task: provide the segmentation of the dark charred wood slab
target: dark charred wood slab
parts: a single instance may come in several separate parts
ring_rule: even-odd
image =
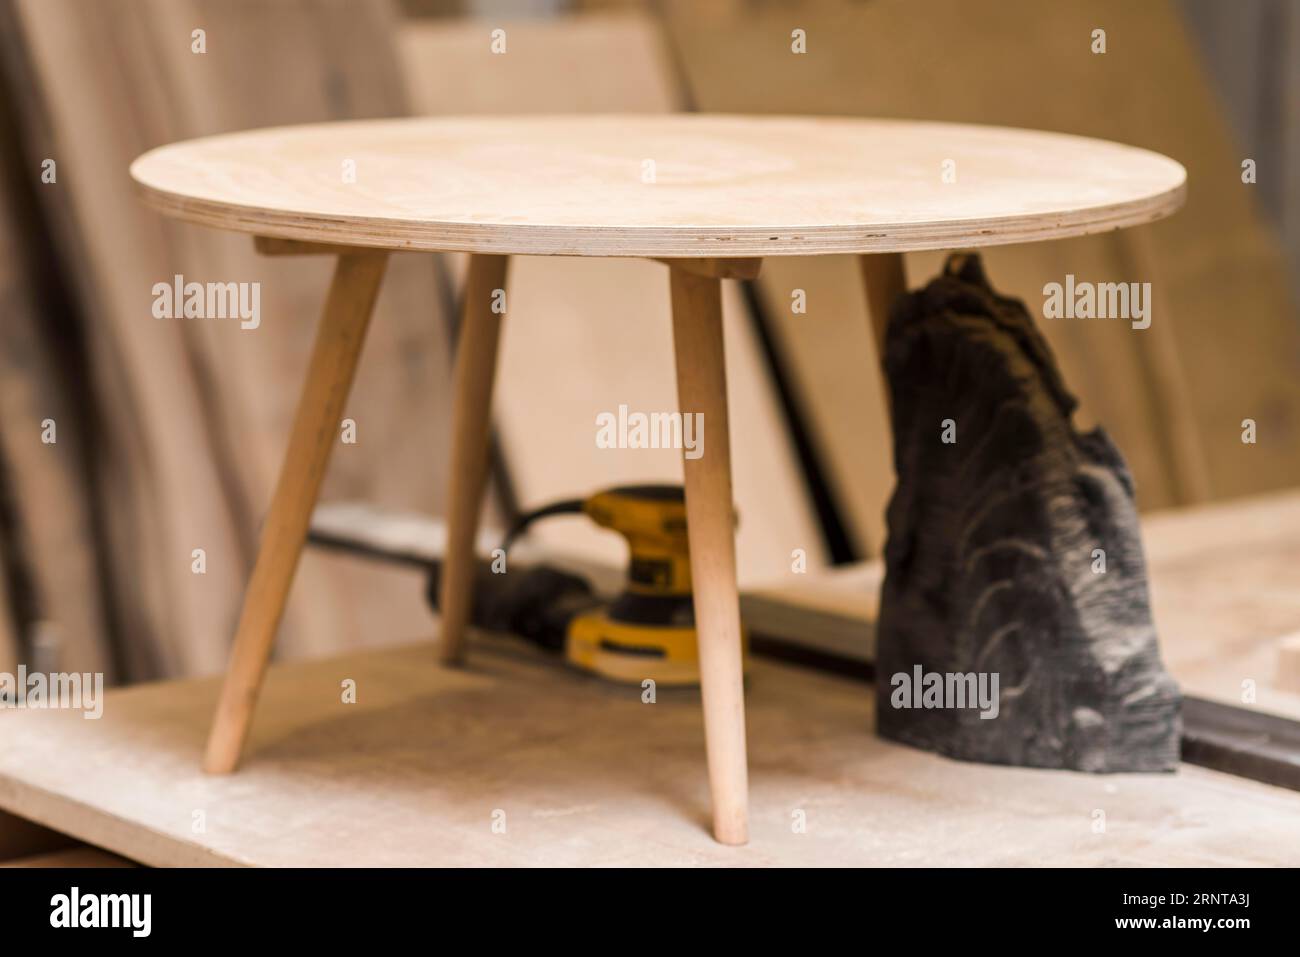
[[[1102,429],[1080,434],[1070,420],[1076,404],[1023,303],[994,292],[976,255],[951,256],[942,276],[894,303],[884,356],[891,400],[897,485],[887,513],[888,537],[878,636],[878,729],[888,738],[964,760],[1102,772],[1171,770],[1179,761],[1180,693],[1160,661],[1131,481],[1124,459]],[[917,702],[897,674],[911,679],[919,674],[998,676],[997,715],[986,719],[978,706],[955,707],[951,697],[936,707],[899,707]]]

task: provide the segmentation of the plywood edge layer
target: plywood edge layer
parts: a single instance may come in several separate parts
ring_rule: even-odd
[[[122,820],[90,804],[73,799],[41,787],[0,775],[0,809],[23,819],[145,865],[154,866],[185,867],[254,866],[249,862],[225,855],[216,849],[180,840],[132,821]]]
[[[724,230],[708,227],[559,226],[411,221],[365,217],[338,218],[196,199],[160,190],[136,180],[136,188],[144,203],[159,213],[197,224],[284,240],[413,251],[458,252],[505,255],[549,255],[662,258],[732,258],[790,255],[852,254],[973,248],[1042,241],[1101,233],[1161,220],[1180,208],[1186,195],[1186,182],[1165,193],[1134,201],[1080,210],[1049,219],[1037,215],[951,222],[907,224],[894,227],[829,226],[801,228],[729,227]]]

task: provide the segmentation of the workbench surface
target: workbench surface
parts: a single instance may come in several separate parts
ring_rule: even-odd
[[[1095,775],[967,765],[876,739],[871,693],[863,683],[758,659],[753,665],[748,692],[753,837],[746,848],[726,848],[710,838],[700,710],[696,692],[660,690],[656,704],[642,703],[640,688],[618,688],[566,670],[507,639],[476,635],[467,671],[441,669],[431,644],[272,667],[242,771],[230,777],[206,777],[197,767],[218,689],[215,680],[159,683],[109,692],[101,721],[67,711],[11,711],[0,714],[0,808],[144,863],[156,865],[1090,865],[1295,865],[1300,855],[1300,794],[1186,765],[1173,775]],[[356,704],[340,701],[346,679],[356,681]]]

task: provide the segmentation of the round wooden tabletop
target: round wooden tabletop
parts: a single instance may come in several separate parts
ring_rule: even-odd
[[[1185,169],[1167,157],[1138,148],[1070,135],[1005,128],[907,121],[677,114],[668,115],[430,118],[345,122],[249,131],[167,145],[138,157],[130,169],[149,204],[166,214],[210,226],[282,238],[373,247],[513,254],[662,257],[734,257],[904,251],[1037,241],[1110,230],[1163,218],[1178,208],[1185,192]]]

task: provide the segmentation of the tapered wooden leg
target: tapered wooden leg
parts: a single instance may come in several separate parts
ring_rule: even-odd
[[[473,255],[469,263],[453,377],[452,436],[449,489],[448,536],[440,588],[441,634],[441,660],[447,664],[460,664],[464,655],[464,637],[470,614],[475,557],[475,541],[488,468],[491,402],[502,316],[493,306],[501,301],[497,290],[505,290],[508,256]]]
[[[339,440],[339,424],[388,257],[384,252],[352,251],[339,256],[273,499],[263,527],[258,554],[245,597],[230,660],[203,763],[204,770],[213,773],[230,773],[238,763],[271,651],[331,451]]]
[[[734,521],[720,287],[720,280],[674,266],[670,275],[679,406],[682,414],[702,413],[704,443],[700,457],[684,459],[686,502],[708,765],[715,837],[724,844],[739,845],[748,840],[748,791],[741,632],[736,575]]]
[[[895,299],[906,290],[906,283],[903,256],[899,253],[880,253],[859,256],[859,261],[862,279],[864,284],[869,316],[879,361],[883,364],[885,341],[890,307]]]

